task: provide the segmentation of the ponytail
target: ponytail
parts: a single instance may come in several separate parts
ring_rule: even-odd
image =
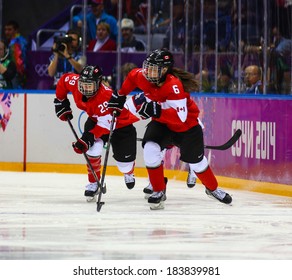
[[[189,72],[183,70],[179,68],[173,67],[171,73],[176,77],[180,79],[186,92],[198,91],[199,87],[197,80],[195,79],[195,75]]]

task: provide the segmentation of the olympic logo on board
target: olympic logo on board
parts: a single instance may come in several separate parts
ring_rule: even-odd
[[[47,68],[48,70],[48,64],[36,64],[35,66],[35,70],[38,75],[39,76],[41,77],[45,76],[49,76],[48,73]]]

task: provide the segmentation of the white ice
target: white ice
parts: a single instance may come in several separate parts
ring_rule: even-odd
[[[122,176],[107,176],[106,180],[108,192],[101,198],[104,204],[100,212],[96,212],[96,203],[86,203],[83,194],[87,179],[85,174],[67,174],[16,172],[0,172],[0,260],[63,260],[114,260],[153,260],[157,259],[170,260],[178,259],[193,260],[283,260],[292,259],[292,198],[226,189],[233,197],[232,206],[225,205],[206,196],[202,185],[198,185],[193,189],[188,189],[185,182],[169,180],[167,191],[167,199],[164,210],[151,211],[141,191],[147,184],[147,178],[136,178],[136,187],[129,191],[124,184]]]

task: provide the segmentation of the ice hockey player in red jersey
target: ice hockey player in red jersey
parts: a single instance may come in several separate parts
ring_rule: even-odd
[[[56,97],[54,100],[56,116],[63,121],[73,118],[70,102],[66,95],[71,92],[77,107],[87,113],[88,117],[84,126],[84,131],[81,137],[75,142],[72,145],[75,152],[81,154],[85,152],[98,178],[100,178],[101,161],[101,157],[104,145],[108,139],[110,126],[112,117],[107,107],[108,102],[114,91],[102,82],[102,69],[98,66],[86,66],[80,74],[67,73],[62,76],[59,81],[56,88]],[[118,170],[124,174],[125,183],[130,190],[135,186],[134,169],[134,165],[136,157],[136,130],[133,123],[139,120],[126,109],[120,111],[116,121],[111,143],[113,152],[113,156],[117,163]],[[96,197],[97,189],[97,183],[88,165],[87,167],[89,184],[85,188],[85,196],[88,201],[92,201]]]
[[[174,145],[180,148],[180,160],[189,163],[190,170],[195,173],[205,187],[205,191],[207,195],[223,203],[228,204],[232,202],[231,196],[223,190],[218,188],[218,183],[212,171],[204,154],[204,144],[202,127],[198,123],[199,110],[196,104],[190,97],[190,92],[196,89],[198,85],[191,73],[173,67],[174,62],[172,53],[165,49],[157,49],[150,54],[143,63],[143,67],[134,69],[129,73],[118,92],[114,92],[109,102],[108,107],[112,110],[122,110],[125,101],[124,97],[136,88],[140,88],[144,93],[144,99],[137,96],[134,102],[140,116],[144,119],[152,118],[146,129],[142,142],[145,164],[147,168],[149,179],[153,188],[153,192],[148,199],[151,209],[163,209],[166,198],[165,192],[166,186],[164,179],[164,174],[161,151],[169,145]]]
[[[144,93],[145,92],[141,92],[129,98],[128,98],[126,103],[125,104],[126,108],[128,108],[130,112],[135,115],[138,115],[140,119],[139,113],[137,111],[138,107],[139,109],[139,104],[141,104],[141,100],[145,100]],[[197,176],[196,175],[193,171],[189,169],[188,172],[187,180],[186,181],[188,188],[192,188],[195,187],[196,183]],[[143,189],[145,199],[149,199],[148,198],[153,192],[153,188],[150,181],[149,181],[148,185]],[[161,158],[164,158],[167,150],[173,148],[174,146],[172,145],[167,147],[167,149],[163,149]],[[203,124],[202,123],[198,117],[199,124],[204,128]],[[165,177],[165,183],[169,179]]]

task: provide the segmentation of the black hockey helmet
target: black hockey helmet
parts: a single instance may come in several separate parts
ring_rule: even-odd
[[[100,67],[98,66],[87,66],[85,67],[84,67],[80,74],[78,82],[78,89],[83,95],[87,97],[91,97],[94,96],[99,88],[100,83],[102,79],[102,71]]]
[[[164,80],[166,75],[171,69],[174,63],[174,61],[172,53],[168,50],[164,48],[162,49],[157,49],[155,50],[144,60],[143,65],[143,72],[146,79],[152,83],[158,84]],[[166,73],[162,74],[162,69],[164,68],[168,68]],[[152,72],[157,72],[157,76],[155,76],[149,73]]]

